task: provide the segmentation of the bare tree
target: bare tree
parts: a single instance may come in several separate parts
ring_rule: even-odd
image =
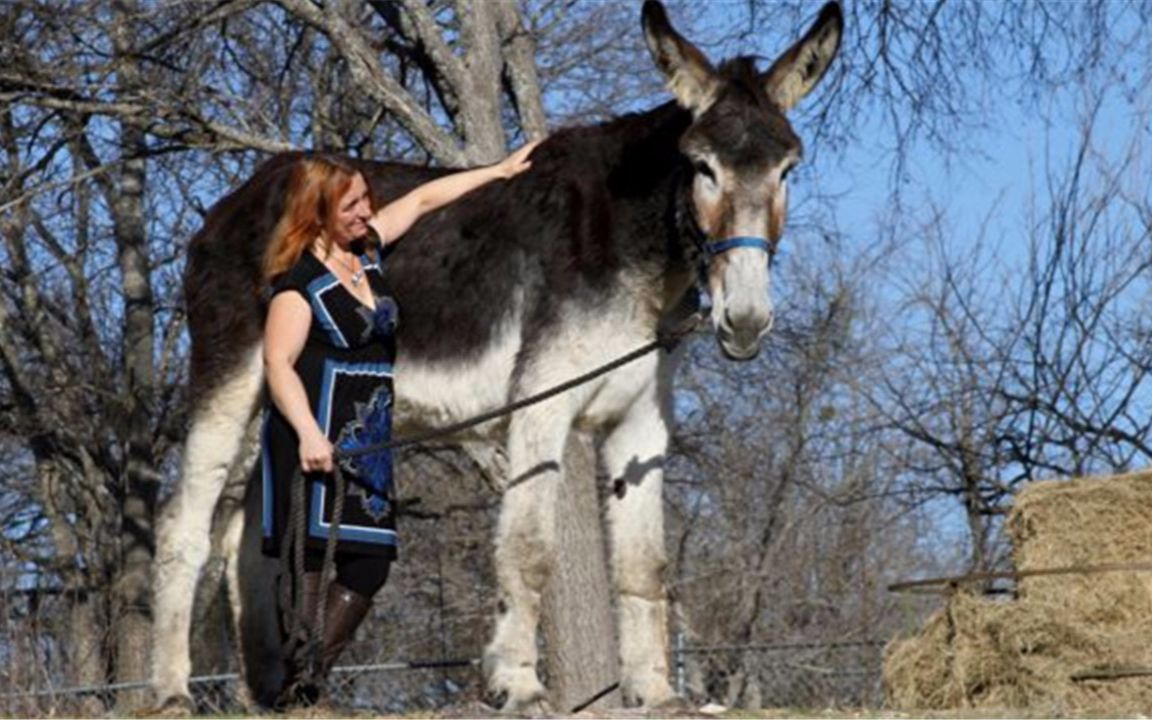
[[[889,348],[894,359],[871,398],[893,427],[916,443],[917,451],[909,459],[908,502],[924,503],[940,497],[954,497],[960,504],[970,537],[968,568],[984,572],[996,564],[999,542],[992,517],[1002,512],[1011,497],[1011,487],[1003,482],[1007,463],[998,441],[1007,408],[996,389],[1003,376],[997,340],[990,336],[999,285],[980,270],[987,263],[979,245],[965,260],[951,256],[943,217],[936,212],[926,224],[911,230],[904,228],[892,231],[923,237],[928,248],[923,265],[915,269],[916,285],[911,287],[899,311],[907,323],[899,332],[904,335]]]
[[[1003,342],[1007,376],[998,390],[1008,408],[1010,429],[1003,441],[1016,471],[1010,480],[1026,481],[1052,474],[1070,476],[1126,470],[1152,462],[1152,421],[1145,409],[1152,352],[1146,322],[1149,303],[1149,270],[1152,265],[1152,199],[1147,194],[1148,150],[1138,136],[1111,152],[1102,143],[1103,131],[1097,127],[1098,102],[1093,103],[1082,122],[1081,141],[1066,167],[1050,171],[1044,204],[1030,212],[1032,225],[1022,282],[1012,304],[1011,333]],[[1138,122],[1147,123],[1146,113]]]
[[[1046,192],[1033,202],[1019,258],[998,258],[983,244],[959,251],[942,214],[934,214],[926,226],[893,232],[928,237],[928,265],[913,271],[919,279],[905,298],[907,324],[891,349],[897,361],[874,399],[891,423],[920,447],[912,493],[925,500],[945,495],[960,499],[968,525],[971,569],[989,570],[1006,555],[1003,539],[998,536],[999,521],[1021,483],[1045,477],[1124,471],[1149,461],[1152,426],[1143,405],[1149,388],[1149,344],[1142,332],[1148,305],[1149,203],[1143,184],[1151,159],[1137,136],[1115,153],[1099,147],[1094,120],[1097,104],[1092,102],[1083,122],[1080,143],[1066,165],[1050,170]]]
[[[21,451],[31,452],[41,482],[36,495],[56,553],[43,567],[73,598],[71,641],[77,681],[102,681],[106,664],[128,677],[140,677],[146,664],[152,523],[161,476],[160,463],[170,446],[171,394],[160,390],[159,383],[171,380],[172,347],[182,327],[178,316],[158,307],[152,290],[153,254],[146,231],[146,162],[149,152],[142,128],[131,122],[102,122],[67,104],[31,109],[10,107],[3,119],[3,139],[7,151],[5,205],[14,209],[5,234],[7,260],[12,271],[4,283],[3,368],[17,403],[11,431],[34,441]],[[101,33],[80,28],[94,42],[102,42],[118,71],[107,92],[112,97],[133,97],[149,80],[127,47],[136,29],[132,7],[118,3]],[[66,195],[40,203],[29,201],[26,188],[59,166],[93,181]],[[42,16],[32,12],[8,18],[56,50],[59,38]],[[83,51],[58,55],[56,71],[77,72],[89,58]],[[44,77],[43,58],[25,55],[16,59],[31,78]]]

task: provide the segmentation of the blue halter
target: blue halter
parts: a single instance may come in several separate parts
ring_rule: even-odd
[[[709,312],[712,304],[706,276],[708,260],[727,251],[743,247],[758,249],[765,253],[767,262],[771,263],[774,253],[773,245],[765,238],[754,236],[736,236],[714,241],[706,239],[701,233],[697,238],[697,243],[704,253],[700,258],[697,268],[696,288],[700,311]]]
[[[747,247],[762,250],[770,259],[772,254],[772,245],[764,238],[753,236],[737,236],[715,241],[706,241],[703,245],[704,249],[709,256],[714,256],[739,247]]]

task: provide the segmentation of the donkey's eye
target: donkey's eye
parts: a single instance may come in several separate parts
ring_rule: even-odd
[[[786,181],[791,171],[795,168],[798,163],[792,163],[784,168],[781,173],[780,178],[781,182]]]
[[[703,160],[699,160],[694,163],[695,171],[712,182],[716,182],[716,176],[713,170],[709,164]]]

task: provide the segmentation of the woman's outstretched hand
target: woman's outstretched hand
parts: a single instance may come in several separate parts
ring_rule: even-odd
[[[527,159],[531,153],[545,138],[532,141],[521,147],[509,155],[496,166],[502,178],[509,179],[524,172],[530,168],[532,163]]]

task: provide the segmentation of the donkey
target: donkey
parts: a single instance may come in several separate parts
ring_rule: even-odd
[[[806,34],[761,74],[746,56],[714,68],[699,50],[675,31],[658,0],[648,0],[641,11],[646,44],[676,101],[601,124],[558,131],[533,153],[533,170],[509,181],[489,185],[418,223],[387,259],[386,277],[401,308],[396,390],[397,432],[456,421],[540,391],[654,339],[660,324],[690,296],[696,277],[711,298],[710,322],[722,353],[735,361],[753,359],[773,321],[769,262],[785,226],[787,173],[801,158],[801,143],[784,115],[818,83],[838,51],[844,23],[838,4],[828,3]],[[670,428],[669,386],[677,355],[658,352],[484,429],[505,439],[507,467],[495,547],[500,611],[483,661],[488,690],[509,711],[538,708],[546,693],[538,677],[536,637],[543,591],[555,553],[554,520],[566,437],[575,425],[601,432],[601,459],[614,488],[608,506],[623,692],[627,703],[655,706],[676,699],[668,681],[662,502],[662,464]],[[154,687],[161,704],[188,705],[189,639],[192,591],[208,552],[211,515],[231,468],[254,457],[244,438],[261,398],[262,253],[279,215],[290,168],[302,155],[289,153],[267,161],[248,182],[214,206],[189,248],[185,284],[192,349],[191,388],[194,408],[183,464],[183,480],[160,519],[155,594]],[[398,164],[358,162],[378,198],[394,197],[438,172]]]

